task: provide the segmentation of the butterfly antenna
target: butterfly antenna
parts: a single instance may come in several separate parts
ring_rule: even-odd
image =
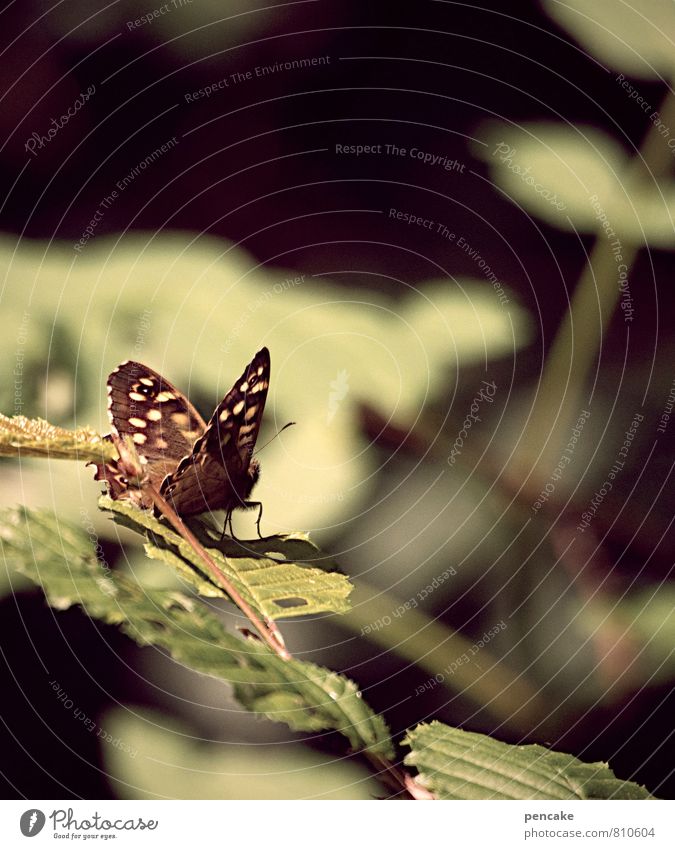
[[[285,430],[289,427],[295,425],[297,422],[288,422],[279,430],[277,432],[274,436],[261,446],[254,452],[254,456],[264,449],[268,445],[276,438]]]

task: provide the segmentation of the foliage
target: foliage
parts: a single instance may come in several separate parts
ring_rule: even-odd
[[[305,561],[318,559],[320,554],[305,535],[298,534],[259,541],[239,543],[215,534],[201,522],[195,522],[192,528],[218,566],[253,609],[263,617],[271,619],[326,612],[341,613],[348,609],[347,598],[353,588],[346,576],[292,561],[300,556]],[[115,520],[145,535],[147,539],[145,549],[148,557],[165,561],[202,596],[226,596],[225,592],[204,572],[204,564],[191,546],[173,530],[150,513],[140,510],[127,501],[115,501],[105,496],[100,499],[100,507],[113,511]]]
[[[617,3],[612,0],[597,0],[592,4],[579,0],[566,0],[565,4],[552,0],[545,0],[545,9],[550,16],[569,31],[578,41],[604,64],[631,76],[647,80],[659,79],[660,75],[671,76],[673,65],[673,40],[675,36],[675,10],[671,3],[663,3],[658,0],[644,0],[639,4]]]
[[[161,590],[145,590],[131,580],[107,568],[93,553],[92,544],[84,530],[61,522],[49,511],[30,511],[22,508],[0,512],[0,540],[4,557],[21,572],[42,585],[51,606],[61,610],[80,604],[89,616],[121,627],[124,632],[140,645],[151,645],[166,650],[173,659],[197,671],[233,683],[237,697],[246,708],[276,721],[283,721],[296,731],[339,731],[348,739],[353,749],[386,756],[394,755],[388,730],[382,718],[374,714],[362,698],[356,684],[348,678],[311,663],[296,660],[284,661],[254,637],[241,638],[225,632],[220,618],[197,600],[180,592]]]
[[[449,727],[439,722],[417,725],[402,742],[411,749],[404,762],[420,771],[416,781],[442,799],[503,800],[638,799],[651,798],[646,790],[637,784],[618,780],[607,765],[602,763],[585,763],[567,754],[551,751],[539,745],[512,746],[487,736]]]
[[[571,127],[549,123],[537,124],[523,124],[516,128],[492,124],[485,127],[486,146],[476,146],[476,152],[490,164],[493,180],[509,197],[553,226],[573,232],[595,233],[602,225],[602,237],[621,245],[647,243],[662,248],[675,247],[675,233],[671,223],[675,214],[675,185],[669,181],[635,183],[629,173],[630,160],[625,150],[606,133],[591,127],[579,126]]]
[[[90,462],[102,462],[102,460],[113,460],[118,456],[112,443],[104,439],[92,429],[87,427],[71,430],[58,427],[42,419],[29,419],[23,416],[15,416],[10,418],[0,414],[0,456],[27,457],[51,457],[57,459],[72,459]]]
[[[396,756],[385,721],[366,704],[356,684],[347,677],[306,661],[283,660],[255,637],[239,637],[225,632],[220,616],[193,597],[171,590],[146,590],[124,575],[117,574],[95,555],[92,542],[83,529],[61,522],[51,512],[19,508],[0,512],[0,545],[5,561],[43,587],[50,605],[61,610],[78,604],[92,617],[117,626],[140,645],[161,648],[180,664],[233,685],[236,697],[246,709],[288,725],[292,730],[310,732],[337,731],[346,737],[354,751],[364,751],[383,762]],[[586,764],[569,755],[552,752],[539,745],[510,746],[483,735],[465,732],[435,722],[412,729],[403,743],[411,749],[404,762],[419,769],[416,783],[444,799],[518,799],[649,798],[645,790],[634,784],[618,780],[605,764]],[[181,547],[150,519],[145,524],[163,543],[152,545],[163,560],[166,544]],[[194,587],[214,591],[203,578],[193,583]],[[132,508],[116,513],[131,523]],[[180,573],[186,578],[190,572],[184,561]],[[174,565],[178,554],[166,561]],[[237,560],[229,553],[225,560]]]

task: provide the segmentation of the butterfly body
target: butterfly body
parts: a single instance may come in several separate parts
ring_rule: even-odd
[[[128,436],[133,441],[148,481],[171,505],[178,515],[185,517],[209,511],[224,510],[229,516],[234,509],[250,506],[248,498],[260,474],[259,464],[252,456],[260,427],[269,384],[270,370],[270,352],[264,348],[258,352],[206,423],[184,394],[156,372],[141,363],[130,361],[123,363],[110,374],[108,381],[108,406],[112,436],[121,438]],[[96,479],[107,481],[112,498],[131,498],[144,509],[152,506],[148,495],[141,489],[128,488],[114,463],[98,464]]]

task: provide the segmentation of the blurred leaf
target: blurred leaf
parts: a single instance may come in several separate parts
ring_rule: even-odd
[[[623,619],[628,619],[633,629],[643,637],[658,654],[665,655],[671,665],[675,662],[673,654],[673,636],[675,632],[675,583],[656,584],[626,595],[619,601],[619,612]]]
[[[296,556],[302,543],[307,555],[317,557],[318,551],[307,539],[296,536],[241,543],[213,536],[205,524],[192,522],[194,531],[217,565],[249,604],[265,618],[273,619],[325,612],[341,613],[349,608],[348,597],[353,588],[346,576],[286,560],[286,555]],[[148,511],[142,511],[127,501],[115,501],[104,495],[99,501],[100,508],[112,511],[117,520],[149,538],[144,548],[149,557],[162,560],[170,565],[202,595],[227,598],[226,592],[215,584],[198,554],[182,537]]]
[[[481,646],[479,653],[474,641],[451,629],[438,617],[429,615],[418,601],[422,593],[405,601],[392,593],[370,585],[359,578],[352,607],[340,622],[379,646],[389,654],[394,653],[414,664],[430,676],[427,681],[421,680],[421,691],[435,688],[439,683],[453,696],[459,693],[501,721],[502,725],[518,730],[536,725],[549,708],[534,683],[502,657],[493,656],[489,648]],[[433,591],[430,586],[424,593],[424,598]]]
[[[582,0],[567,0],[563,3],[556,0],[544,0],[544,7],[547,13],[578,40],[581,45],[603,62],[616,70],[646,80],[672,77],[675,67],[675,53],[673,49],[675,38],[675,5],[657,0],[642,0],[632,6],[627,2],[617,2],[613,0],[596,0],[591,4]]]
[[[675,184],[663,180],[656,184],[636,184],[627,180],[627,157],[623,149],[607,135],[590,127],[571,128],[563,125],[542,123],[525,125],[517,129],[492,125],[486,127],[486,147],[476,147],[476,153],[489,163],[493,180],[517,203],[559,229],[592,233],[600,232],[622,252],[622,240],[639,245],[645,241],[657,247],[668,248],[675,246],[675,228],[671,225],[675,215]]]
[[[291,419],[299,423],[263,452],[263,474],[255,494],[266,504],[265,520],[270,529],[332,527],[359,511],[370,495],[379,460],[358,426],[360,403],[365,397],[387,419],[407,425],[433,397],[445,397],[456,368],[511,352],[530,341],[531,325],[527,312],[513,299],[505,306],[486,277],[429,280],[388,297],[363,286],[337,287],[328,279],[270,266],[264,269],[241,249],[221,239],[170,234],[150,239],[143,234],[97,239],[73,262],[72,244],[0,238],[0,262],[7,270],[0,317],[0,358],[22,364],[21,409],[16,411],[14,386],[0,383],[0,408],[34,415],[56,404],[64,420],[87,421],[102,433],[108,428],[104,386],[110,369],[129,358],[149,364],[187,393],[207,418],[259,346],[266,344],[272,352],[272,378],[263,427],[266,431]],[[248,532],[253,535],[252,517],[243,514],[238,521]],[[88,292],[86,322],[82,322],[82,291]],[[347,377],[336,397],[333,382],[346,372]],[[70,415],[63,409],[70,396]],[[69,377],[70,391],[62,391]],[[108,328],[102,341],[100,327]]]
[[[116,459],[117,453],[112,443],[105,440],[92,429],[87,427],[72,431],[55,426],[42,419],[28,419],[22,415],[9,418],[0,413],[0,456],[25,457],[46,457],[93,462]]]
[[[581,799],[647,799],[651,796],[642,786],[617,779],[607,765],[602,763],[585,763],[569,755],[551,751],[539,745],[514,746],[505,744],[485,735],[455,729],[438,722],[417,725],[402,742],[412,750],[403,762],[417,767],[420,774],[416,781],[442,799],[463,799],[478,800],[493,799],[558,800]]]
[[[225,632],[219,618],[198,601],[178,592],[144,589],[124,576],[102,569],[92,550],[92,543],[84,531],[60,521],[51,512],[20,509],[0,511],[0,549],[6,561],[43,587],[50,606],[63,610],[79,603],[91,617],[118,626],[139,645],[152,645],[165,649],[173,659],[197,671],[234,684],[236,697],[246,707],[300,731],[337,730],[346,737],[354,750],[364,750],[387,757],[394,757],[387,725],[363,700],[356,684],[345,677],[314,664],[295,660],[283,661],[256,638],[240,639]]]
[[[353,759],[327,760],[325,755],[312,751],[302,744],[255,746],[224,744],[196,739],[188,729],[159,714],[118,709],[105,714],[100,726],[114,741],[109,743],[101,734],[101,747],[107,775],[112,781],[118,798],[133,799],[163,798],[186,799],[369,799],[381,792],[381,787],[361,763]]]
[[[143,26],[148,22],[141,17],[153,14],[140,0],[124,0],[97,8],[95,15],[91,16],[91,8],[85,0],[71,0],[63,11],[63,15],[45,20],[45,27],[55,41],[69,43],[72,49],[92,49],[119,31],[142,28],[143,38],[150,45],[158,45],[174,54],[174,61],[192,61],[207,62],[208,72],[213,77],[228,79],[231,69],[223,60],[221,53],[225,44],[239,44],[259,38],[271,28],[275,19],[273,13],[265,14],[250,0],[241,0],[235,6],[212,0],[195,3],[184,0],[170,3],[155,8],[163,11],[150,20],[152,26]],[[226,96],[224,92],[216,91],[215,95]]]
[[[6,596],[14,595],[30,587],[31,583],[26,577],[10,567],[5,560],[0,567],[0,600]]]
[[[577,652],[592,663],[579,685],[570,686],[565,701],[587,709],[601,702],[607,705],[620,704],[627,695],[670,679],[675,671],[675,654],[673,648],[675,629],[675,589],[669,581],[637,589],[637,576],[628,587],[613,576],[614,562],[600,534],[589,527],[580,536],[575,526],[577,521],[557,520],[548,535],[554,556],[570,584],[569,620],[575,626],[566,633],[566,643],[572,643],[583,638]],[[549,609],[543,606],[535,614],[540,619],[550,619]],[[624,493],[627,501],[631,494]]]
[[[675,654],[673,650],[675,630],[675,587],[671,584],[664,584],[629,593],[620,598],[601,590],[584,604],[580,612],[581,622],[592,640],[597,658],[596,691],[587,688],[583,691],[590,705],[600,700],[616,703],[626,693],[672,680],[675,669]]]

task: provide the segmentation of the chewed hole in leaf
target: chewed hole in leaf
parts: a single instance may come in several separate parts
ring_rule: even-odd
[[[193,520],[191,529],[199,541],[207,544],[210,555],[220,570],[258,615],[269,619],[294,617],[326,612],[343,613],[349,609],[348,597],[353,588],[346,575],[295,561],[296,554],[318,561],[321,555],[318,549],[309,541],[291,536],[273,547],[285,552],[286,558],[283,562],[271,559],[266,551],[257,554],[229,543],[214,547],[204,526]],[[98,503],[102,508],[114,512],[116,521],[146,535],[145,552],[153,559],[162,560],[174,568],[180,579],[188,580],[201,596],[214,598],[228,595],[205,571],[205,566],[198,552],[171,529],[162,525],[153,515],[140,510],[128,501],[111,499],[105,496]],[[257,545],[269,547],[265,541],[259,541]]]
[[[307,600],[302,598],[296,597],[288,597],[290,598],[275,599],[275,603],[282,608],[294,608],[308,605],[307,604]]]

